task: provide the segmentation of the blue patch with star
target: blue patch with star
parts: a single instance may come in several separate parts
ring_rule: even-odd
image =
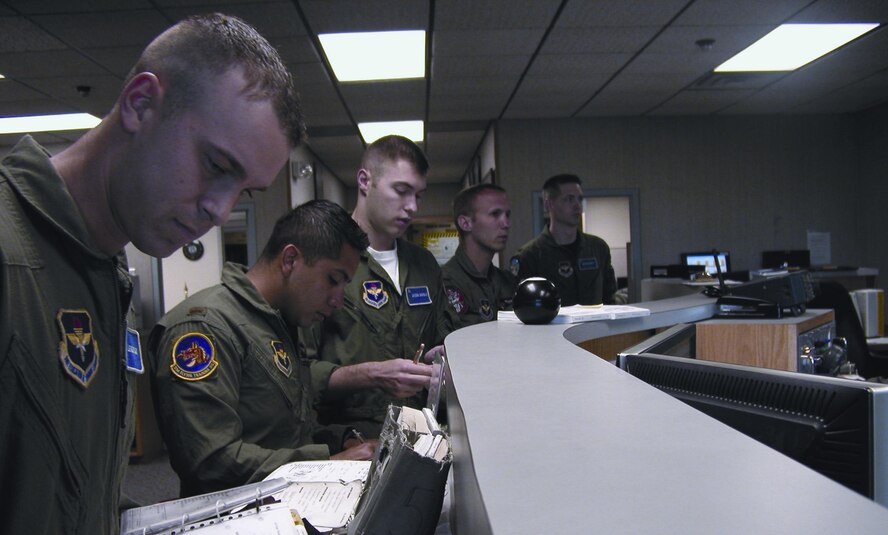
[[[407,287],[405,290],[407,302],[409,306],[427,305],[432,303],[428,286],[416,286],[412,287]]]
[[[186,381],[196,381],[204,379],[211,375],[218,368],[219,363],[216,359],[215,347],[210,339],[202,333],[191,332],[181,336],[172,346],[172,362],[170,368],[174,375]]]
[[[64,371],[83,388],[87,388],[94,377],[99,366],[99,345],[92,332],[91,318],[87,310],[80,310],[58,309],[57,318],[61,333],[61,341],[59,345],[59,357]]]
[[[377,280],[363,281],[363,301],[368,305],[377,309],[379,309],[387,303],[389,299],[388,295],[383,286],[382,282]]]

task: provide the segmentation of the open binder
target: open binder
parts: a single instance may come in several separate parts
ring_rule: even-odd
[[[409,407],[389,406],[373,462],[370,469],[369,489],[364,493],[355,516],[348,526],[348,535],[430,535],[434,533],[441,513],[447,477],[452,461],[449,439],[437,422],[432,411],[427,408],[420,411]]]

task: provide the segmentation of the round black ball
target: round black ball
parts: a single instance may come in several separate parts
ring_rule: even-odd
[[[539,277],[530,277],[520,282],[513,297],[513,310],[516,316],[525,324],[546,324],[552,321],[557,315],[560,309],[561,299],[556,287],[552,282],[547,279]]]

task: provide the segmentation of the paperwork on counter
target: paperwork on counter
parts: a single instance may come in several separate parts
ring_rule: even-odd
[[[324,532],[345,527],[354,515],[369,474],[371,461],[326,460],[294,462],[283,465],[270,474],[264,481],[226,490],[128,510],[121,515],[121,535],[173,535],[196,532],[202,535],[244,533],[255,535],[306,534],[301,518],[307,520],[319,531]],[[281,503],[267,506],[263,503],[266,498],[273,498]]]
[[[560,308],[558,315],[552,320],[552,324],[578,323],[594,321],[611,320],[623,318],[646,316],[650,315],[650,310],[643,308],[626,305],[574,305]],[[498,311],[497,321],[521,323],[513,311]]]
[[[327,461],[307,461],[288,463],[273,471],[265,480],[282,478],[291,483],[283,490],[275,493],[274,497],[282,502],[309,522],[319,531],[325,532],[345,527],[354,515],[369,474],[371,461],[325,460]]]
[[[140,535],[169,534],[181,532],[182,528],[210,518],[221,518],[235,508],[260,501],[287,487],[290,483],[283,479],[274,479],[212,493],[126,510],[121,516],[121,534],[126,535]]]

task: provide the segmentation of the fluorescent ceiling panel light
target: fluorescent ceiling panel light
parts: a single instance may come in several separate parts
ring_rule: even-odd
[[[319,39],[336,77],[341,82],[415,78],[425,77],[425,30],[411,31],[368,32],[354,33],[320,34]]]
[[[877,23],[856,23],[852,24],[783,24],[747,48],[716,68],[714,72],[784,71],[792,71],[834,50],[879,26]]]
[[[419,120],[413,120],[411,121],[373,122],[359,123],[358,128],[365,142],[369,144],[381,137],[392,134],[400,135],[418,143],[423,141],[424,137],[423,132],[423,121]]]
[[[0,118],[0,134],[23,133],[91,129],[102,121],[91,114],[84,113],[67,114]]]

